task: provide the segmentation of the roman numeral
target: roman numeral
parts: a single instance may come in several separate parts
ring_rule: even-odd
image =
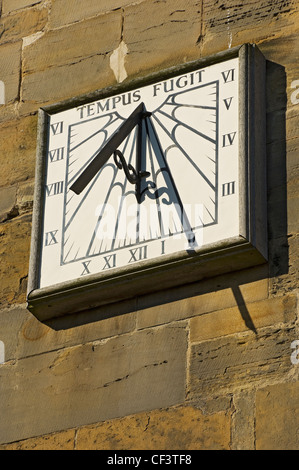
[[[105,263],[106,263],[103,268],[103,270],[114,268],[116,267],[116,254],[115,254],[108,256],[104,257]]]
[[[233,97],[231,97],[223,100],[225,104],[227,110],[229,110],[232,103]]]
[[[48,197],[54,196],[60,194],[62,194],[64,189],[64,182],[62,181],[60,182],[54,183],[46,186],[46,193]]]
[[[227,83],[231,82],[235,80],[235,69],[233,69],[226,71],[222,72],[222,75],[225,83]]]
[[[87,275],[90,274],[89,266],[91,262],[92,261],[88,261],[86,262],[82,262],[84,269],[82,273],[81,272],[81,276]]]
[[[224,197],[229,196],[233,194],[235,194],[235,181],[233,182],[226,183],[222,185],[222,196]]]
[[[236,132],[224,135],[223,136],[223,147],[232,146],[234,142],[237,132]]]
[[[56,149],[49,151],[49,158],[51,163],[58,161],[60,161],[64,159],[64,147]]]
[[[129,261],[129,263],[130,263],[143,260],[143,259],[147,259],[147,246],[144,246],[139,248],[133,249],[130,250],[131,257]]]
[[[50,126],[52,133],[52,135],[58,135],[63,133],[63,124],[65,123],[61,122],[57,122],[59,123],[51,124],[51,126]]]
[[[45,245],[46,247],[54,245],[59,243],[58,242],[56,236],[57,236],[58,230],[54,230],[56,231],[47,232],[45,235]]]

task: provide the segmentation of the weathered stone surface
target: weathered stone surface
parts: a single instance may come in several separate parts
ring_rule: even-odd
[[[12,11],[24,8],[41,3],[42,0],[2,0],[2,10],[3,14],[6,14],[12,12]]]
[[[232,450],[255,450],[255,391],[246,391],[235,395],[233,400],[235,409],[232,419]]]
[[[48,8],[43,8],[41,9],[37,9],[25,10],[5,17],[1,19],[0,26],[0,43],[4,43],[10,41],[15,41],[23,38],[43,29],[45,26],[48,19]]]
[[[87,21],[54,31],[47,32],[41,38],[24,48],[23,55],[24,59],[22,91],[22,98],[25,103],[47,103],[65,99],[96,90],[115,83],[115,78],[110,66],[109,55],[119,44],[119,31],[121,27],[121,13],[117,11],[110,14],[97,17]]]
[[[79,429],[77,437],[77,450],[83,450],[178,450],[230,450],[230,415],[223,412],[212,415],[203,415],[201,411],[192,407],[180,407],[166,410],[159,410],[130,417],[119,420],[108,421],[99,425]]]
[[[298,280],[299,260],[298,256],[299,242],[299,235],[293,235],[288,237],[283,237],[269,242],[270,258],[269,256],[270,271],[272,276],[270,280],[270,295],[281,295],[298,288]]]
[[[241,389],[246,384],[264,383],[266,379],[282,377],[290,371],[290,345],[297,337],[296,329],[292,327],[264,328],[257,334],[252,332],[245,334],[235,335],[204,342],[194,345],[191,349],[189,382],[190,398],[195,397],[199,394],[206,395],[218,394],[220,390],[230,391]]]
[[[67,430],[67,431],[59,433],[34,438],[18,442],[11,444],[0,446],[0,450],[4,450],[8,451],[19,450],[23,451],[26,450],[38,451],[59,450],[75,450],[75,430]]]
[[[37,129],[37,116],[30,116],[18,120],[2,124],[0,127],[0,160],[1,164],[0,181],[0,187],[6,186],[30,179],[34,178],[35,172],[36,147]]]
[[[201,1],[197,0],[170,0],[160,1],[151,0],[125,8],[124,19],[124,33],[123,38],[128,47],[129,52],[126,63],[126,68],[128,75],[145,75],[146,71],[181,63],[198,58],[199,54],[197,43],[199,37],[201,33],[202,17],[201,12]]]
[[[268,296],[268,266],[262,266],[249,270],[245,270],[237,273],[233,273],[211,279],[187,286],[183,286],[160,294],[156,294],[138,299],[138,308],[137,327],[141,329],[147,327],[170,322],[176,320],[193,317],[199,315],[241,305],[242,306],[248,303],[266,299]]]
[[[230,450],[230,431],[231,417],[230,413],[221,412],[211,415],[205,415],[198,409],[188,406],[143,413],[90,426],[85,426],[80,428],[29,439],[14,443],[0,446],[0,450],[137,450]]]
[[[34,189],[34,181],[28,181],[30,182],[20,183],[17,192],[17,196],[16,203],[18,210],[19,214],[22,215],[26,213],[31,212],[33,207]]]
[[[59,27],[94,16],[124,7],[132,3],[132,0],[100,0],[84,0],[84,3],[80,0],[72,0],[71,9],[70,5],[63,0],[52,0],[52,4],[50,20],[50,27],[53,28]]]
[[[28,310],[24,315],[23,322],[18,328],[19,335],[18,346],[15,357],[22,358],[56,350],[67,347],[75,346],[79,344],[103,339],[132,332],[135,328],[135,313],[132,307],[132,313],[126,313],[125,306],[123,305],[107,306],[92,312],[85,312],[78,316],[70,316],[58,322],[54,321],[47,325],[40,323]]]
[[[97,90],[108,86],[115,82],[114,74],[110,68],[109,59],[105,54],[100,54],[92,57],[80,60],[76,63],[72,63],[39,71],[35,73],[25,75],[23,81],[22,96],[25,103],[22,112],[27,113],[33,110],[34,111],[43,104],[48,104],[60,101]]]
[[[26,290],[28,271],[29,257],[31,226],[31,216],[23,216],[0,225],[0,256],[1,260],[0,269],[0,308],[13,303],[21,303],[25,302],[26,296]]]
[[[121,25],[121,13],[117,11],[96,18],[54,31],[46,32],[40,39],[24,48],[24,65],[23,70],[24,74],[40,71],[48,68],[74,64],[83,59],[87,59],[93,56],[110,53],[119,45],[119,33]]]
[[[185,393],[185,370],[187,346],[187,334],[185,325],[174,325],[167,327],[120,336],[112,339],[88,344],[27,358],[0,366],[0,401],[1,415],[0,440],[1,444],[15,441],[136,413],[175,405],[184,401]]]
[[[296,189],[293,194],[290,194],[290,196],[288,200],[288,233],[298,233],[299,231],[299,213],[298,209],[299,205],[299,193],[298,189],[299,185],[299,180],[296,185]],[[290,191],[292,191],[292,188],[290,188]]]
[[[202,53],[206,55],[244,43],[255,43],[266,41],[270,35],[271,40],[277,36],[281,36],[281,31],[285,29],[292,30],[296,23],[296,18],[295,14],[298,10],[295,2],[291,0],[279,0],[274,3],[270,0],[252,0],[245,2],[237,2],[233,0],[218,1],[208,0],[204,2],[204,25],[203,27],[204,35],[202,47]]]
[[[5,351],[4,358],[6,362],[16,359],[18,356],[17,352],[19,344],[19,332],[21,328],[28,313],[25,308],[19,307],[14,307],[16,308],[2,309],[0,312],[0,341],[4,342]]]
[[[1,45],[0,48],[0,78],[3,83],[5,88],[4,95],[4,101],[6,105],[13,102],[18,99],[19,93],[20,76],[21,62],[21,52],[22,44],[20,40],[18,42],[10,44]]]
[[[298,438],[299,432],[299,382],[294,383],[283,383],[267,387],[262,389],[257,392],[256,401],[256,450],[299,450],[299,442]]]
[[[257,329],[279,323],[287,323],[296,320],[297,295],[290,295],[288,296],[274,298],[252,303],[248,303],[235,307],[199,316],[190,320],[190,342],[196,342],[202,341],[249,330],[257,331]]]
[[[0,188],[0,223],[13,217],[14,215],[16,202],[16,198],[17,188],[15,187],[9,187],[7,188]]]
[[[80,344],[105,339],[132,332],[135,328],[135,315],[134,308],[132,313],[126,313],[128,306],[124,311],[124,304],[104,307],[93,313],[84,312],[79,322],[77,316],[70,316],[62,320],[57,325],[57,322],[52,322],[51,326],[43,324],[36,319],[26,308],[26,304],[0,310],[0,340],[5,344],[5,361],[23,358],[57,350],[68,347],[76,346]]]

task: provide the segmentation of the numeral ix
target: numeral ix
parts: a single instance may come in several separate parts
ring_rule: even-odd
[[[53,245],[58,244],[57,237],[58,230],[54,230],[56,231],[52,231],[45,234],[45,247]]]

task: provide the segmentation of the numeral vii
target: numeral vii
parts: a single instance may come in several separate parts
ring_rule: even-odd
[[[51,163],[56,161],[60,161],[64,159],[64,147],[63,147],[61,148],[60,148],[49,151],[49,158]]]

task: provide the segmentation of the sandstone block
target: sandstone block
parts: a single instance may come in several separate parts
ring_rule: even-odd
[[[0,225],[0,256],[1,260],[0,269],[0,308],[13,303],[24,303],[26,299],[26,283],[28,272],[31,228],[31,216],[23,216]]]
[[[299,209],[298,211],[299,203],[299,189],[296,189],[293,194],[290,194],[290,196],[288,200],[288,233],[291,234],[299,233]],[[299,187],[299,184],[296,186]]]
[[[232,425],[232,450],[255,450],[255,391],[248,391],[235,394],[233,400],[235,408],[235,413],[233,414]]]
[[[21,41],[17,41],[19,42],[9,44],[1,45],[0,48],[0,79],[4,84],[4,100],[5,104],[9,104],[18,99],[19,91],[20,73],[21,65],[21,51],[22,45]],[[2,96],[1,101],[2,103]]]
[[[144,413],[118,420],[108,421],[98,425],[79,429],[77,437],[77,450],[83,450],[178,450],[230,450],[230,414],[222,412],[212,415],[205,415],[198,409],[188,406]]]
[[[30,182],[20,183],[17,192],[17,198],[16,202],[18,210],[20,215],[22,215],[25,213],[31,212],[33,207],[34,191],[34,181],[28,181]]]
[[[72,0],[72,6],[71,6],[63,0],[52,0],[51,14],[50,19],[50,27],[55,28],[59,27],[94,16],[112,11],[126,6],[132,3],[132,0],[101,0],[100,2],[97,0],[84,0],[84,3],[80,0]]]
[[[151,0],[137,4],[133,4],[125,8],[124,17],[124,40],[128,47],[129,52],[127,57],[126,68],[128,75],[145,75],[146,71],[181,63],[198,58],[199,54],[199,50],[197,44],[198,39],[201,33],[201,25],[202,17],[200,3],[196,0],[166,0],[162,2],[158,2]]]
[[[0,445],[0,450],[4,450],[8,451],[19,450],[23,451],[26,450],[36,451],[63,450],[65,451],[70,450],[74,450],[75,442],[75,430],[68,430],[63,432],[44,436],[34,438],[1,446]]]
[[[135,328],[135,312],[131,313],[127,313],[123,304],[122,305],[106,306],[95,311],[89,312],[84,312],[79,316],[69,316],[58,321],[53,321],[46,325],[40,322],[28,311],[24,319],[23,324],[18,327],[19,337],[17,353],[17,358],[22,358],[80,344],[103,339],[132,332]]]
[[[266,328],[257,334],[253,332],[225,337],[192,345],[190,363],[190,398],[195,397],[199,394],[205,396],[214,394],[218,395],[222,391],[231,392],[241,388],[248,384],[263,383],[266,379],[282,377],[290,371],[292,365],[290,361],[291,342],[298,338],[294,327],[276,328]]]
[[[2,0],[2,10],[3,14],[6,14],[12,12],[12,11],[24,8],[41,3],[42,0]]]
[[[295,28],[296,20],[293,15],[297,11],[296,4],[290,0],[279,0],[274,3],[270,0],[266,0],[262,2],[254,0],[244,3],[237,3],[233,0],[229,0],[215,4],[214,0],[208,0],[204,2],[204,37],[202,53],[206,55],[235,46],[246,43],[257,43],[265,40],[271,37],[272,41],[275,36],[280,37],[283,29],[290,31]]]
[[[1,188],[0,191],[0,223],[12,217],[15,210],[16,200],[16,195],[17,191],[16,187],[10,187],[6,188]]]
[[[95,55],[95,56],[80,60],[76,63],[51,68],[39,71],[24,76],[22,87],[22,96],[25,102],[22,111],[23,113],[35,111],[43,104],[49,104],[57,102],[106,87],[115,82],[115,77],[110,67],[109,58],[105,55]]]
[[[0,126],[0,160],[1,164],[0,181],[0,187],[6,186],[30,179],[34,178],[35,172],[36,147],[37,127],[37,116],[30,116],[18,120],[5,123]]]
[[[286,237],[282,237],[276,240],[271,241],[269,246],[270,258],[270,270],[271,275],[270,284],[270,294],[275,295],[290,292],[298,288],[298,283],[299,261],[298,255],[299,243],[299,237],[297,234]]]
[[[98,17],[64,28],[46,33],[34,42],[25,47],[23,53],[24,61],[22,89],[22,97],[26,107],[35,105],[35,109],[42,103],[55,102],[82,94],[88,93],[115,83],[115,78],[110,66],[109,54],[119,45],[121,25],[121,14],[119,11]]]
[[[121,13],[117,11],[112,13],[78,23],[74,25],[57,30],[47,32],[36,41],[24,48],[24,63],[23,70],[24,74],[33,73],[48,68],[74,64],[79,62],[83,59],[90,58],[102,54],[106,54],[113,51],[119,45],[121,25]]]
[[[232,307],[236,307],[239,304],[245,304],[265,299],[268,297],[268,268],[264,266],[257,268],[215,277],[215,278],[198,282],[189,286],[184,286],[158,294],[138,299],[138,308],[137,325],[139,329],[191,317]]]
[[[1,413],[0,444],[12,442],[106,420],[154,409],[169,407],[184,401],[185,395],[185,370],[187,346],[187,333],[184,325],[172,325],[167,327],[120,336],[106,340],[30,357],[0,366],[0,409]]]
[[[293,383],[283,383],[271,386],[258,390],[256,397],[256,450],[299,450],[299,445],[298,437],[299,431],[299,382]]]
[[[18,40],[30,35],[44,28],[48,19],[48,11],[46,7],[42,9],[35,9],[25,10],[2,18],[0,25],[0,37],[1,35],[0,43],[3,43]]]
[[[296,320],[297,304],[297,295],[287,296],[264,300],[259,302],[249,303],[192,318],[190,322],[190,338],[191,342],[197,342],[250,330],[254,330],[279,323],[286,323]]]
[[[13,360],[17,358],[18,356],[19,336],[19,332],[26,318],[28,313],[25,308],[20,307],[6,309],[0,310],[0,341],[4,342],[5,352],[4,356],[5,362]]]

